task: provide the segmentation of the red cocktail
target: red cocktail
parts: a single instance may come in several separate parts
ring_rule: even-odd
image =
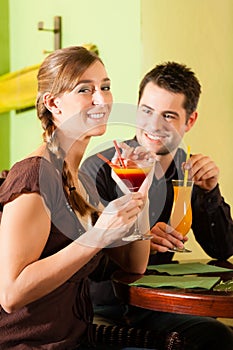
[[[137,192],[151,169],[151,166],[139,167],[138,166],[134,161],[127,161],[127,165],[125,161],[124,160],[125,167],[121,167],[120,165],[114,164],[111,165],[113,169],[118,176],[124,183],[129,189],[132,192]]]
[[[134,159],[130,158],[124,159],[121,154],[118,145],[114,140],[114,143],[118,157],[114,159],[116,159],[116,163],[113,162],[107,159],[102,155],[98,153],[98,157],[107,163],[112,168],[114,172],[122,181],[127,188],[132,192],[137,192],[140,188],[147,176],[150,172],[154,164],[154,159],[149,152],[145,150],[139,154],[130,149],[132,155]],[[144,240],[151,239],[153,236],[150,234],[143,234],[140,230],[138,224],[138,220],[136,220],[135,225],[134,232],[129,236],[122,238],[122,240],[127,241]],[[135,156],[139,158],[135,160]]]
[[[116,174],[128,188],[132,192],[137,192],[140,188],[143,182],[151,170],[154,163],[148,160],[142,160],[136,161],[121,159],[121,164],[111,164],[112,168]],[[144,234],[139,230],[138,220],[136,220],[134,231],[132,235],[122,238],[122,240],[127,241],[144,240],[151,239],[153,236],[150,234]]]

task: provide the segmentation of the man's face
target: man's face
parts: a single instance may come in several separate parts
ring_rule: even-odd
[[[171,92],[159,87],[150,81],[145,87],[138,107],[137,120],[137,129],[136,133],[138,142],[146,148],[158,155],[165,155],[171,152],[177,148],[185,132],[189,130],[189,121],[186,125],[186,112],[183,106],[185,97],[184,94]]]

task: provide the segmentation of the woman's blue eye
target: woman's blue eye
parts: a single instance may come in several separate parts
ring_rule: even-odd
[[[111,87],[108,85],[106,86],[102,86],[101,89],[103,91],[110,91]]]
[[[89,87],[84,87],[82,88],[81,88],[77,91],[80,93],[92,93],[92,89]]]
[[[89,94],[93,94],[95,91],[95,87],[91,87],[85,86],[86,87],[82,87],[78,89],[78,93]],[[108,85],[104,86],[102,86],[101,89],[101,91],[110,91],[110,86]],[[97,89],[96,90],[97,92]]]

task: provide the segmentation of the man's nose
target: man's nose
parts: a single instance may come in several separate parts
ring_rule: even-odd
[[[164,120],[162,116],[158,113],[154,112],[152,117],[151,120],[152,123],[154,128],[156,129],[154,130],[158,130],[161,129],[164,125]]]

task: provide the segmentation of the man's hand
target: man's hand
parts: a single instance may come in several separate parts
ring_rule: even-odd
[[[201,154],[197,154],[191,156],[187,163],[184,163],[184,169],[190,170],[189,171],[189,179],[194,181],[195,185],[196,185],[203,189],[203,190],[210,191],[215,188],[218,182],[219,174],[219,169],[213,160],[212,160],[207,156],[205,156]]]
[[[183,242],[185,242],[189,239],[186,236],[184,237],[170,226],[163,222],[159,222],[155,224],[151,230],[152,235],[153,233],[153,237],[151,240],[151,252],[167,252],[169,248],[170,249],[174,248],[174,246],[183,249],[184,245]]]

